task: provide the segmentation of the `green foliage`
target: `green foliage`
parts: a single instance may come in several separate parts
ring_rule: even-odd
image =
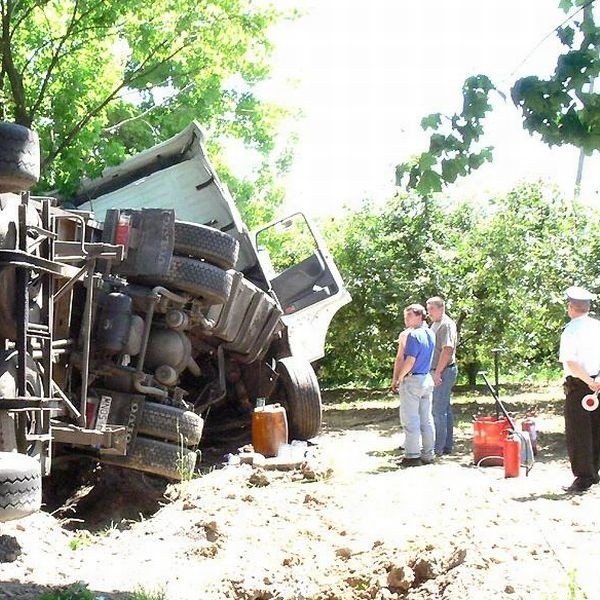
[[[492,109],[489,99],[489,92],[495,89],[489,78],[483,75],[467,78],[463,86],[463,112],[447,117],[437,113],[424,117],[420,123],[424,130],[433,129],[435,133],[431,135],[429,149],[413,159],[396,167],[396,182],[400,187],[406,179],[406,188],[415,190],[419,195],[426,197],[436,192],[440,192],[445,185],[452,183],[460,176],[465,176],[492,158],[492,147],[477,147],[484,130],[482,122],[486,115]],[[438,132],[445,127],[446,133]]]
[[[575,241],[585,238],[585,221],[575,218],[570,208],[562,199],[536,186],[521,186],[503,198],[497,199],[490,205],[491,213],[482,218],[481,213],[476,226],[454,241],[456,264],[440,266],[441,281],[452,280],[449,296],[461,333],[461,358],[466,368],[471,370],[471,380],[481,364],[489,363],[493,348],[504,347],[507,352],[503,358],[521,369],[536,365],[542,366],[549,361],[556,362],[558,334],[565,318],[561,294],[567,282],[578,276],[583,281],[591,281],[584,246]]]
[[[88,589],[87,585],[82,582],[78,582],[73,584],[56,588],[50,592],[46,592],[39,596],[38,600],[100,600],[101,596],[98,596]]]
[[[555,192],[538,185],[522,185],[503,197],[490,199],[486,204],[465,202],[452,206],[438,200],[399,195],[383,208],[367,206],[328,227],[329,243],[353,299],[332,322],[328,338],[328,352],[321,365],[320,378],[325,385],[388,385],[395,354],[397,334],[403,328],[402,313],[404,307],[413,302],[424,303],[429,296],[440,295],[447,299],[448,312],[457,322],[460,338],[458,356],[462,375],[473,379],[480,368],[493,369],[493,349],[502,347],[503,373],[523,374],[538,369],[554,372],[556,367],[559,333],[566,320],[563,291],[570,284],[597,286],[600,278],[600,217],[598,213],[566,202]]]
[[[180,451],[177,458],[176,463],[178,473],[180,481],[184,482],[188,482],[193,480],[195,474],[193,466],[191,468],[189,462],[187,459],[187,448],[183,444],[183,436],[179,436],[181,437],[180,446]]]
[[[129,596],[130,600],[164,600],[166,596],[164,591],[160,590],[156,591],[147,591],[141,588],[138,588],[132,592]]]
[[[600,149],[600,94],[592,92],[591,83],[600,72],[600,29],[594,21],[590,0],[560,0],[559,7],[566,12],[576,9],[568,25],[557,27],[556,34],[567,50],[557,58],[557,64],[553,75],[547,79],[529,76],[517,80],[511,90],[511,98],[523,115],[523,126],[531,133],[537,133],[547,145],[572,144],[588,154]],[[461,112],[448,117],[435,113],[422,119],[421,125],[424,130],[432,129],[428,151],[396,167],[396,184],[427,197],[492,160],[493,147],[480,145],[484,131],[483,120],[492,107],[489,100],[491,91],[498,91],[486,75],[477,75],[466,80],[463,86],[463,107]]]
[[[74,551],[90,545],[94,542],[89,531],[83,530],[79,530],[71,540],[69,540],[69,548]]]
[[[593,11],[584,11],[585,18],[575,22],[575,27],[560,28],[557,33],[561,43],[569,49],[559,56],[553,76],[546,80],[531,76],[520,79],[515,83],[511,91],[513,102],[522,110],[524,127],[529,131],[538,133],[548,145],[571,144],[580,148],[589,154],[600,148],[600,95],[583,89],[600,73],[600,31],[593,19]]]
[[[96,594],[88,589],[88,585],[83,582],[78,582],[70,585],[55,587],[51,592],[46,592],[39,596],[37,600],[104,600],[105,596],[101,594]],[[162,591],[147,591],[142,588],[138,588],[126,596],[131,600],[164,600],[166,594]]]
[[[328,338],[328,347],[319,375],[324,384],[359,382],[376,384],[389,377],[390,359],[395,351],[395,340],[403,327],[402,312],[405,305],[422,300],[429,290],[427,259],[440,217],[438,207],[426,200],[416,197],[396,196],[383,211],[367,204],[359,211],[328,225],[326,232],[330,248],[354,301],[343,308],[333,321]]]
[[[0,96],[3,118],[35,128],[40,135],[43,161],[41,190],[54,189],[65,196],[75,191],[82,175],[96,176],[104,168],[177,133],[194,118],[203,124],[218,151],[220,142],[232,137],[258,152],[265,170],[278,164],[274,144],[275,128],[284,114],[280,108],[259,102],[253,92],[255,84],[268,76],[271,47],[267,33],[270,26],[284,16],[265,3],[254,3],[249,0],[122,0],[118,2],[97,2],[93,0],[66,0],[60,3],[26,0],[1,4],[3,28],[0,34],[4,57],[0,68]]]
[[[257,237],[257,245],[259,250],[267,251],[273,272],[278,275],[287,269],[311,257],[316,250],[316,246],[312,231],[303,215],[296,214],[288,218],[258,232]]]

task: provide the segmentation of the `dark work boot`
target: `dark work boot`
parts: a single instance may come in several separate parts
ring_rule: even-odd
[[[565,491],[575,493],[580,493],[588,490],[594,483],[598,483],[596,479],[592,477],[576,477],[570,486],[564,488]]]
[[[410,467],[421,466],[422,462],[420,458],[406,458],[406,457],[401,460],[400,465],[402,467]]]

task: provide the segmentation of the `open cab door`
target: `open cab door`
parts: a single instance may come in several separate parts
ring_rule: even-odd
[[[343,283],[341,276],[318,231],[303,213],[295,213],[287,217],[273,222],[257,231],[255,235],[256,245],[263,270],[284,312],[282,319],[287,326],[290,345],[294,356],[302,356],[311,362],[323,356],[325,340],[329,325],[335,313],[344,305],[350,302],[351,298]]]

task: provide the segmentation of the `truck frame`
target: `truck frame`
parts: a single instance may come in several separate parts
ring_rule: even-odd
[[[180,134],[108,170],[98,179],[84,182],[66,210],[54,198],[29,195],[39,176],[39,150],[34,132],[17,125],[0,122],[0,299],[0,520],[15,519],[39,508],[42,476],[50,475],[52,460],[58,456],[88,454],[102,462],[177,480],[192,474],[201,459],[200,447],[207,441],[249,438],[251,414],[258,399],[286,407],[291,439],[307,440],[317,435],[321,425],[321,395],[311,362],[322,356],[326,331],[335,312],[350,299],[341,278],[315,226],[301,213],[275,221],[252,236],[205,153],[201,127],[194,122]],[[293,249],[283,249],[289,237]]]

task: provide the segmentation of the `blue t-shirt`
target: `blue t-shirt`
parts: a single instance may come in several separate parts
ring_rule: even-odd
[[[428,373],[431,368],[433,355],[435,347],[435,335],[428,327],[420,327],[411,331],[408,335],[405,348],[405,357],[410,356],[415,357],[415,362],[411,370],[414,373]]]

